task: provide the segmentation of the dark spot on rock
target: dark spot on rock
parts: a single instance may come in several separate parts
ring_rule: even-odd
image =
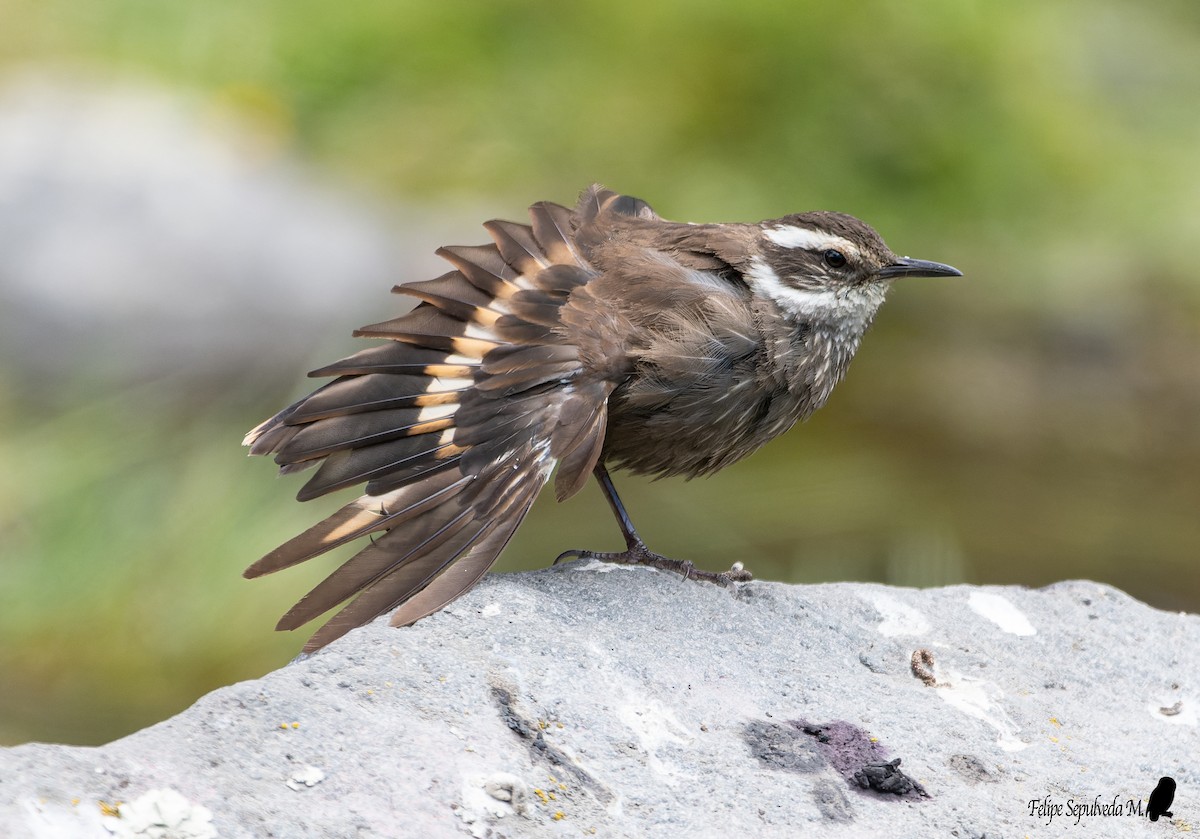
[[[541,737],[541,732],[531,725],[511,708],[512,698],[510,693],[503,688],[493,687],[492,692],[493,698],[496,702],[503,720],[510,729],[525,739],[532,739],[536,735]]]
[[[835,770],[851,788],[916,799],[930,798],[922,785],[899,770],[900,759],[890,757],[879,743],[874,741],[865,730],[844,721],[816,724],[801,719],[780,723],[757,720],[745,724],[742,736],[756,759],[769,768],[813,774],[829,767]],[[834,797],[814,789],[814,799],[828,819],[851,820],[853,816],[843,792]]]
[[[802,725],[801,730],[808,735],[816,738],[819,742],[824,743],[830,742],[830,737],[825,731],[823,727],[818,726]]]
[[[830,821],[841,822],[849,822],[854,820],[854,813],[850,803],[842,789],[833,782],[827,779],[820,779],[815,782],[811,792],[812,800],[824,817]]]
[[[922,786],[899,769],[901,758],[895,758],[890,761],[868,764],[854,774],[854,779],[862,789],[871,789],[879,792],[904,796],[912,793],[927,798],[927,794]]]
[[[818,750],[850,787],[914,799],[925,799],[931,797],[919,783],[899,770],[900,759],[891,758],[886,749],[864,730],[846,721],[837,721],[817,724],[802,719],[790,723],[804,734],[814,739]]]
[[[868,668],[871,672],[882,675],[888,672],[887,667],[866,653],[860,653],[858,657],[859,662],[864,666]]]
[[[989,770],[980,759],[972,755],[964,754],[956,754],[951,756],[948,762],[950,766],[971,784],[982,782],[993,783],[999,780],[995,773]]]
[[[819,771],[826,766],[826,761],[806,735],[793,725],[751,720],[743,729],[743,739],[750,748],[753,755],[761,762],[771,768],[807,773]]]
[[[521,714],[513,707],[514,701],[511,692],[503,687],[492,686],[492,694],[502,719],[508,727],[527,742],[533,756],[547,761],[561,770],[573,776],[575,780],[594,794],[602,803],[608,803],[612,798],[611,793],[585,770],[579,766],[564,752],[552,744],[546,741],[541,727]]]

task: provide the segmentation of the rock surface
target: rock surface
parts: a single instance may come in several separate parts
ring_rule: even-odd
[[[924,591],[865,584],[796,586],[754,581],[736,593],[653,571],[578,562],[538,572],[492,576],[446,610],[407,629],[391,629],[384,618],[311,657],[253,681],[217,690],[174,718],[98,749],[34,744],[0,751],[0,835],[19,837],[174,836],[178,837],[685,836],[971,837],[1060,835],[1065,824],[1089,836],[1123,836],[1200,825],[1197,714],[1200,704],[1200,616],[1159,612],[1099,583],[1066,582],[1041,590],[961,586]],[[1165,774],[1178,782],[1173,814],[1155,825],[1130,812]],[[1115,801],[1123,814],[1091,813]]]

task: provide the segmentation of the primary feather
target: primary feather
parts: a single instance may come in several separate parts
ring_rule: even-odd
[[[612,385],[586,381],[577,350],[559,335],[560,313],[572,290],[587,283],[595,273],[569,240],[577,217],[564,207],[542,203],[531,209],[532,225],[495,221],[487,223],[493,245],[438,250],[456,269],[434,280],[400,285],[394,291],[421,301],[409,314],[359,329],[355,334],[389,341],[313,372],[338,378],[250,431],[245,440],[253,455],[272,454],[284,473],[319,465],[297,496],[302,501],[365,482],[368,493],[252,564],[244,574],[252,578],[293,565],[366,535],[375,539],[296,604],[277,625],[293,630],[341,603],[344,608],[312,637],[304,649],[311,651],[384,612],[396,609],[394,622],[405,625],[435,611],[473,585],[496,559],[560,459],[568,458],[564,496],[581,488],[594,464],[604,437],[604,401]]]

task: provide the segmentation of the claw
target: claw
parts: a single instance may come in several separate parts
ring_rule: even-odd
[[[587,558],[623,564],[644,565],[681,574],[685,579],[695,579],[719,584],[726,588],[736,592],[736,583],[752,580],[752,575],[745,570],[741,562],[737,562],[726,572],[712,572],[699,570],[689,561],[676,560],[651,552],[637,534],[629,517],[617,494],[603,462],[598,462],[593,471],[602,491],[616,518],[628,548],[622,552],[596,552],[584,550],[572,550],[564,552],[555,561],[554,565],[566,557]]]
[[[568,558],[582,558],[586,555],[590,555],[590,552],[584,550],[572,549],[563,552],[554,559],[552,566],[556,565]]]
[[[554,561],[555,565],[567,558],[589,559],[631,565],[643,565],[679,574],[686,580],[691,579],[719,584],[732,591],[736,591],[736,584],[754,579],[740,562],[736,563],[726,572],[714,572],[698,569],[690,560],[676,560],[651,551],[640,540],[631,542],[624,552],[598,552],[587,550],[568,550],[559,555]]]

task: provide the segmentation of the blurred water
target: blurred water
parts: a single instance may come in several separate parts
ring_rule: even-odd
[[[416,213],[334,185],[246,125],[236,122],[201,98],[176,94],[148,84],[106,85],[30,72],[9,78],[0,88],[0,341],[5,374],[33,386],[84,385],[83,379],[118,385],[172,373],[235,378],[242,369],[293,371],[334,336],[347,336],[357,314],[386,304],[386,292],[411,267],[425,274],[433,269],[433,237]]]
[[[580,182],[551,195],[520,195],[498,209],[405,207],[346,188],[199,98],[143,84],[113,86],[26,75],[0,87],[0,454],[0,673],[0,743],[36,737],[98,743],[180,707],[207,688],[253,675],[283,661],[304,639],[272,636],[274,619],[329,567],[329,562],[253,583],[239,579],[240,568],[320,516],[322,503],[300,506],[290,500],[300,481],[274,479],[270,462],[244,462],[240,434],[308,387],[304,371],[364,345],[348,337],[354,327],[398,314],[402,303],[386,294],[393,283],[442,273],[435,245],[484,241],[478,222],[493,215],[521,219],[524,205],[543,197],[569,203]],[[955,262],[969,274],[963,281],[901,283],[831,404],[806,425],[711,480],[648,482],[615,476],[636,523],[653,548],[716,569],[741,559],[761,578],[811,582],[852,579],[924,586],[961,582],[1040,584],[1081,576],[1112,583],[1161,608],[1200,610],[1200,363],[1200,306],[1189,279],[1149,276],[1099,294],[1015,300],[1004,287],[1014,273],[1073,263],[1069,248],[1007,260],[983,236],[919,256]],[[504,556],[500,569],[541,566],[567,548],[618,548],[617,531],[593,487],[564,506],[545,496]]]

